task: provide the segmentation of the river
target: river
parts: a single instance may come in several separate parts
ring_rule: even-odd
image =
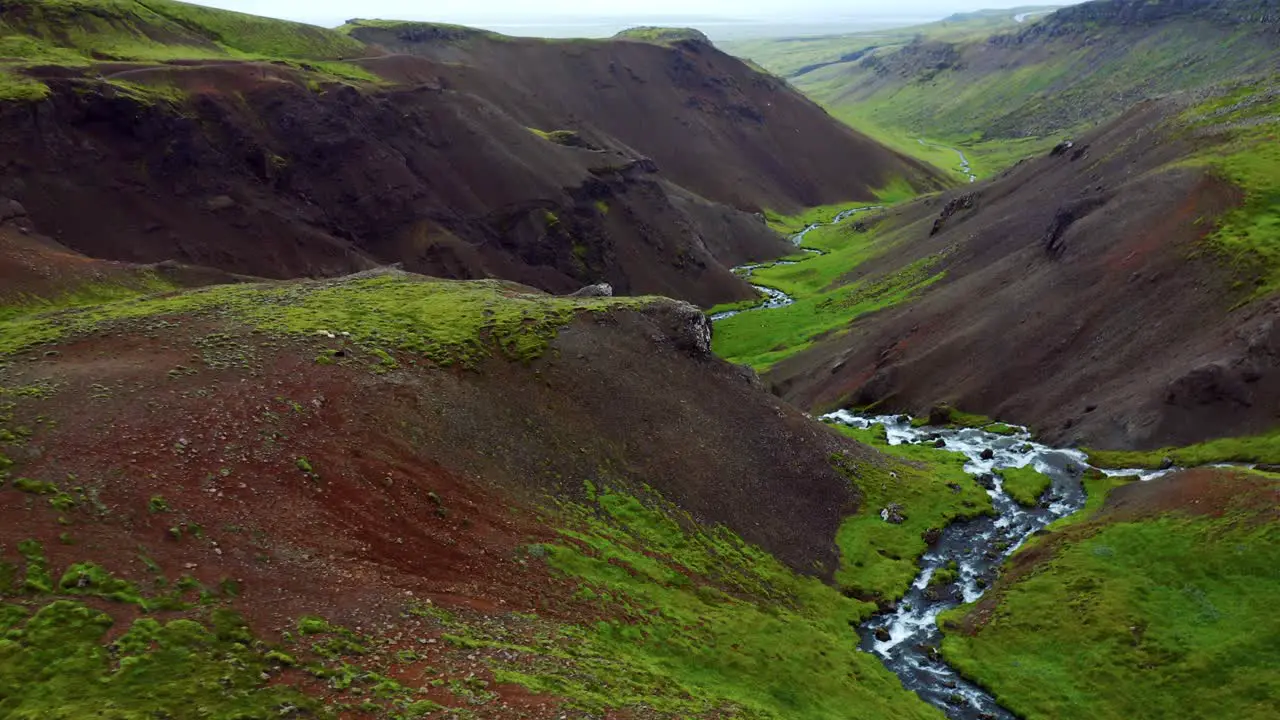
[[[891,446],[907,443],[937,445],[966,457],[965,471],[987,489],[997,516],[952,523],[919,561],[920,571],[909,590],[893,610],[873,617],[860,626],[861,649],[875,654],[903,680],[904,686],[944,711],[951,720],[1013,720],[1016,716],[999,706],[991,695],[963,678],[940,658],[938,648],[942,637],[937,625],[938,614],[962,604],[976,601],[994,581],[1000,565],[1036,531],[1083,508],[1086,498],[1081,477],[1088,468],[1087,456],[1079,450],[1054,448],[1033,441],[1024,427],[1011,436],[970,429],[913,427],[906,416],[861,416],[842,410],[823,416],[825,420],[859,428],[883,425]],[[1029,466],[1045,474],[1053,481],[1037,507],[1021,507],[1005,492],[997,469]],[[953,583],[930,587],[932,576],[952,564],[959,578]],[[1132,475],[1148,481],[1174,470],[1155,471],[1131,470],[1103,471],[1112,476]]]
[[[1082,478],[1088,467],[1086,454],[1076,449],[1053,448],[1033,441],[1027,429],[1018,427],[1012,436],[972,429],[913,427],[908,416],[864,416],[841,410],[822,416],[824,420],[864,429],[877,425],[884,426],[889,444],[926,443],[966,456],[965,471],[987,490],[997,515],[950,524],[919,561],[920,572],[903,598],[888,612],[874,616],[859,627],[860,649],[878,656],[902,681],[904,686],[939,708],[952,720],[1015,720],[1014,715],[1000,706],[988,692],[966,680],[942,660],[938,649],[942,638],[936,620],[943,611],[978,600],[994,581],[1000,565],[1035,533],[1054,521],[1081,510],[1086,499]],[[1052,483],[1036,507],[1021,507],[1005,492],[997,470],[1030,466],[1048,476]],[[751,309],[713,314],[713,321],[750,311],[785,307],[795,300],[777,289],[754,285],[767,299]],[[1103,471],[1112,476],[1130,475],[1149,481],[1176,469],[1156,471],[1133,470]],[[956,582],[931,587],[932,576],[949,567],[957,573]],[[836,216],[830,224],[837,224],[859,212],[880,209],[876,206],[847,210]],[[806,235],[822,225],[814,224],[792,237],[792,242],[799,248]],[[770,264],[750,264],[733,269],[748,279],[754,270]],[[780,261],[771,264],[795,264],[803,261]]]

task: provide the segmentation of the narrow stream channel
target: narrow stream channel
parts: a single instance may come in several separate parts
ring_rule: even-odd
[[[933,445],[966,456],[965,471],[987,490],[998,515],[950,524],[920,560],[920,572],[909,590],[893,611],[874,616],[860,627],[861,649],[875,654],[903,680],[903,685],[942,710],[953,720],[1013,720],[1016,716],[999,706],[987,692],[965,680],[941,659],[938,648],[942,638],[936,622],[939,614],[958,605],[976,601],[993,581],[1001,564],[1036,531],[1083,508],[1086,496],[1081,482],[1088,460],[1081,450],[1052,448],[1032,441],[1025,428],[1010,436],[969,429],[928,427],[914,428],[906,416],[862,416],[839,410],[822,418],[860,429],[882,424],[891,445],[910,443]],[[1029,466],[1045,474],[1053,481],[1036,508],[1021,507],[1006,494],[996,470]],[[953,564],[959,579],[953,584],[929,586],[934,574]],[[1173,470],[1154,471],[1108,471],[1109,475],[1136,475],[1147,481]]]
[[[754,289],[766,297],[760,304],[741,310],[725,311],[711,315],[710,320],[714,322],[738,315],[743,312],[784,307],[792,304],[796,301],[784,292],[766,286],[752,284]],[[746,279],[750,279],[755,269],[763,267],[794,265],[799,261],[778,260],[772,262],[742,265],[732,268],[732,272]],[[822,250],[800,247],[806,235],[825,224],[811,224],[798,233],[791,237],[792,244],[804,252],[816,255],[824,254]],[[866,206],[843,211],[836,215],[828,225],[836,225],[859,213],[882,209],[883,206]]]

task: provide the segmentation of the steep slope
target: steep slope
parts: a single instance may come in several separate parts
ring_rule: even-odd
[[[0,326],[0,615],[7,643],[0,665],[0,695],[7,711],[37,717],[80,716],[106,705],[126,714],[173,714],[190,703],[213,715],[411,718],[468,711],[497,718],[554,718],[574,714],[662,717],[841,717],[850,710],[887,718],[940,718],[854,643],[852,625],[875,609],[826,585],[840,564],[835,541],[844,521],[877,517],[860,488],[905,479],[927,485],[928,464],[892,459],[835,433],[764,392],[752,375],[709,356],[707,319],[696,307],[660,298],[555,298],[508,282],[433,280],[391,270],[336,279],[231,285],[149,295],[126,277],[97,280],[116,294],[66,309],[4,306]],[[950,508],[952,492],[943,488],[938,511]],[[50,242],[27,226],[29,242]]]
[[[924,26],[896,37],[850,36],[839,53],[829,40],[742,49],[855,126],[874,134],[907,133],[961,146],[980,164],[983,175],[1003,168],[1036,147],[1024,139],[1076,134],[1119,115],[1137,101],[1176,91],[1196,89],[1280,67],[1280,55],[1275,38],[1280,26],[1280,6],[1272,0],[1194,0],[1152,3],[1144,0],[1095,0],[967,36],[947,31],[946,23]],[[793,53],[816,52],[825,60],[797,67],[781,51]]]
[[[863,232],[837,229],[826,240],[831,255],[773,271],[756,271],[755,282],[830,285],[824,307],[830,328],[808,351],[767,332],[738,352],[749,358],[775,349],[769,377],[783,395],[806,407],[874,403],[923,413],[939,402],[1031,425],[1048,439],[1113,447],[1157,447],[1269,431],[1276,425],[1280,386],[1276,331],[1275,178],[1275,84],[1245,86],[1194,106],[1189,99],[1145,103],[1114,123],[972,189],[899,206]],[[861,302],[913,280],[932,279],[911,298],[867,315]],[[728,320],[738,337],[758,324],[784,322],[749,313]],[[770,313],[812,313],[802,298],[795,306]]]
[[[764,119],[744,120],[714,104],[699,109],[707,135],[722,138],[700,161],[729,168],[744,162],[752,173],[770,168],[779,181],[764,182],[762,191],[735,193],[734,183],[685,189],[640,146],[587,126],[572,132],[560,109],[542,111],[526,97],[487,91],[485,76],[476,69],[409,56],[339,62],[380,53],[344,33],[176,3],[119,1],[107,3],[19,2],[0,7],[0,34],[8,58],[0,63],[5,197],[19,201],[37,222],[66,247],[100,259],[147,263],[169,260],[266,278],[340,274],[398,261],[407,269],[454,278],[503,277],[561,293],[603,280],[622,293],[660,293],[708,304],[751,297],[751,289],[726,269],[741,262],[780,255],[787,245],[746,210],[793,207],[844,192],[866,196],[873,183],[913,180],[932,188],[931,173],[895,159],[831,190],[821,172],[807,172],[804,152],[846,163],[891,158],[884,149],[862,142],[794,93],[773,88],[785,107],[809,119],[808,129],[835,144],[818,149],[793,143],[757,144],[758,134],[739,132],[738,122],[764,126]],[[642,122],[674,99],[661,83],[632,87],[631,121]],[[665,67],[683,57],[682,50],[643,44],[642,60]],[[599,58],[636,52],[637,42],[596,43]],[[571,61],[574,43],[563,43],[540,61],[551,67]],[[688,67],[687,82],[714,86],[714,68]],[[742,83],[767,82],[732,60]],[[678,155],[679,138],[658,150]],[[564,91],[584,95],[585,84]]]
[[[845,200],[876,200],[877,191],[901,183],[923,192],[941,187],[936,172],[836,123],[816,105],[776,78],[756,71],[696,37],[624,34],[614,41],[554,41],[514,38],[433,25],[355,20],[345,27],[352,36],[391,52],[419,55],[437,61],[431,69],[447,87],[465,89],[487,98],[533,128],[601,131],[650,156],[672,180],[707,198],[742,208],[788,211]],[[377,70],[382,61],[368,61],[365,66]]]

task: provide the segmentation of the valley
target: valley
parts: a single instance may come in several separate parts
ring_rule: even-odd
[[[1273,0],[1109,0],[958,12],[934,23],[861,32],[712,42],[699,28],[634,27],[607,39],[534,38],[421,20],[376,19],[376,0],[329,28],[168,0],[11,0],[0,12],[0,719],[417,718],[528,720],[681,718],[979,720],[1271,718],[1280,696],[1280,624],[1274,612],[1280,544],[1280,6]]]

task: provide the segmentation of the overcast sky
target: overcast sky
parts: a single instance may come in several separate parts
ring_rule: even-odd
[[[811,20],[824,15],[909,18],[940,18],[955,12],[991,8],[1006,8],[1034,4],[1026,0],[615,0],[608,2],[596,0],[198,0],[199,4],[332,26],[352,17],[463,22],[468,20],[525,21],[542,16],[596,18],[618,16],[633,18],[682,17],[753,19],[770,18]]]

